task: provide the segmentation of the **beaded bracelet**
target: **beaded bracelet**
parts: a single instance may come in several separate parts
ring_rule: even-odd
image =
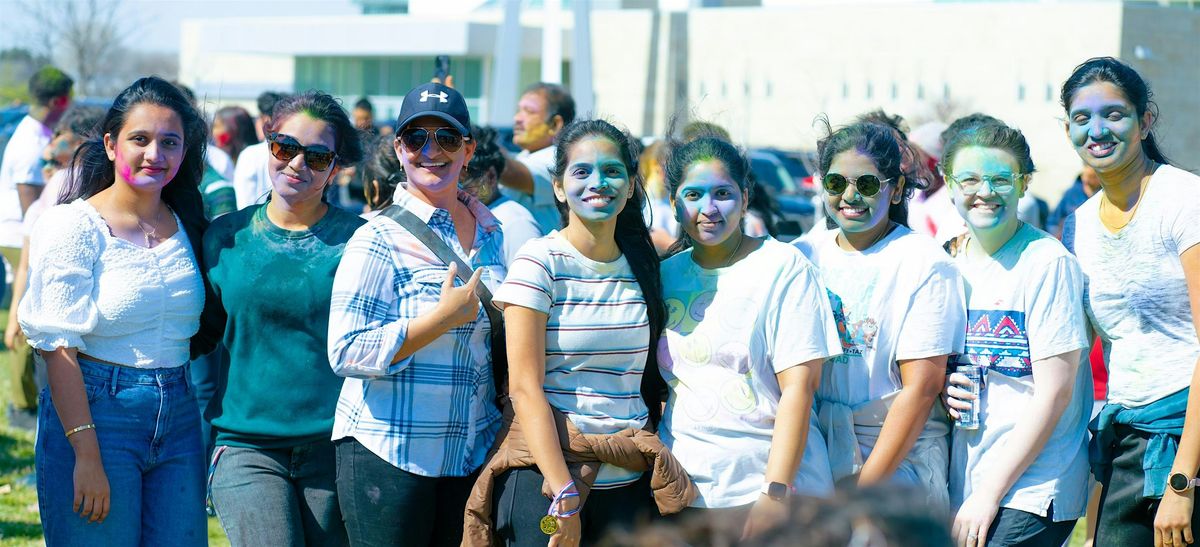
[[[66,432],[65,435],[68,438],[74,434],[78,433],[82,431],[96,428],[95,423],[89,423],[72,429]]]

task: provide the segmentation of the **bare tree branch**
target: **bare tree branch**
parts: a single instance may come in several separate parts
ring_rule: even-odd
[[[79,90],[84,94],[103,92],[113,87],[114,62],[121,47],[122,34],[118,15],[122,0],[17,0],[17,5],[33,23],[32,35],[26,38],[31,49],[62,64],[63,68],[74,76]]]

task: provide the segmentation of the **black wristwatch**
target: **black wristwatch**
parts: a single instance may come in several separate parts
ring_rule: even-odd
[[[790,492],[790,487],[785,484],[777,482],[765,482],[762,488],[761,493],[776,501],[782,501],[786,499]]]
[[[1200,487],[1200,478],[1190,478],[1185,474],[1176,472],[1170,475],[1167,482],[1168,486],[1175,492],[1179,494],[1183,494],[1199,485]]]

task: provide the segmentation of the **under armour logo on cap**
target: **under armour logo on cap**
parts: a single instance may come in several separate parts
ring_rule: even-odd
[[[470,136],[470,119],[469,108],[466,101],[460,92],[452,88],[436,83],[429,82],[418,86],[410,90],[404,97],[397,120],[397,131],[401,131],[414,120],[421,117],[439,118],[447,122],[463,136]]]
[[[427,102],[428,98],[434,97],[438,98],[440,103],[448,103],[448,95],[444,91],[434,94],[428,92],[423,90],[421,93],[421,97],[420,102]]]

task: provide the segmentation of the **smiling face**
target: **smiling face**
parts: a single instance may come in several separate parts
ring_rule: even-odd
[[[693,163],[684,171],[684,179],[671,199],[675,213],[686,233],[697,245],[712,246],[722,244],[738,231],[747,205],[747,194],[731,179],[723,163],[714,159]]]
[[[867,232],[887,224],[890,205],[901,201],[902,195],[896,191],[896,180],[883,183],[878,193],[869,197],[860,194],[855,184],[848,184],[842,193],[833,195],[825,191],[825,204],[827,213],[845,233]],[[853,182],[863,175],[873,175],[882,180],[888,179],[876,167],[872,159],[851,148],[834,156],[829,168],[829,174],[839,174]]]
[[[408,128],[423,128],[429,130],[431,137],[427,139],[423,147],[417,150],[409,150],[398,138],[394,142],[394,149],[404,169],[409,187],[431,195],[457,190],[458,180],[464,166],[473,156],[476,145],[474,140],[467,140],[454,152],[446,152],[431,135],[439,128],[450,128],[449,123],[434,117],[422,117],[413,121],[400,130],[398,134]]]
[[[305,154],[298,154],[289,161],[280,160],[272,154],[268,154],[269,168],[272,178],[272,187],[276,195],[289,202],[300,202],[310,200],[319,200],[325,188],[338,169],[336,161],[324,171],[313,170],[307,163]],[[335,131],[332,126],[323,121],[315,119],[301,111],[288,117],[276,129],[279,138],[296,143],[304,147],[318,146],[331,150],[336,150]]]
[[[970,146],[955,153],[951,163],[952,167],[951,178],[956,181],[970,179],[985,179],[974,192],[966,192],[958,182],[950,182],[955,207],[973,233],[991,230],[1010,228],[1017,223],[1018,203],[1025,190],[1025,179],[1021,176],[1019,163],[1011,153],[1001,149]],[[1007,193],[997,192],[990,181],[994,177],[1002,177],[1013,182],[1011,189]]]
[[[1143,153],[1141,141],[1149,135],[1153,119],[1151,111],[1138,116],[1136,106],[1129,101],[1119,87],[1109,82],[1097,81],[1079,89],[1071,100],[1066,127],[1069,138],[1085,165],[1103,172],[1126,165],[1140,157]]]
[[[556,198],[566,203],[572,218],[591,223],[614,221],[633,193],[634,189],[629,170],[622,160],[620,150],[617,145],[604,137],[594,136],[581,139],[569,148],[567,166],[560,180],[555,180],[553,185]]]
[[[559,128],[555,126],[555,120],[549,116],[549,104],[543,93],[534,91],[523,95],[518,102],[518,107],[513,119],[513,143],[525,150],[536,151],[551,146],[554,138]]]
[[[173,179],[182,163],[185,150],[183,125],[180,116],[172,109],[152,103],[141,103],[131,109],[117,135],[110,133],[104,135],[105,148],[109,159],[114,162],[115,180],[123,182],[138,190],[159,191]]]

